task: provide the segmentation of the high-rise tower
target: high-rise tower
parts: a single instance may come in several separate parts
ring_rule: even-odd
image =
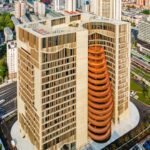
[[[65,10],[69,12],[75,12],[76,10],[76,0],[65,0]]]
[[[104,18],[108,18],[112,19],[121,20],[121,0],[91,0],[90,3],[90,11],[96,15]]]
[[[87,144],[89,140],[93,140],[97,142],[102,142],[108,140],[111,136],[112,124],[118,124],[120,117],[127,114],[130,95],[130,31],[129,23],[118,20],[112,20],[104,19],[87,14],[76,14],[64,16],[59,18],[54,18],[50,20],[33,23],[29,23],[25,25],[19,25],[17,31],[18,59],[18,111],[19,125],[22,136],[30,140],[33,145],[35,145],[35,149],[42,150],[57,150],[63,147],[70,147],[78,149]]]

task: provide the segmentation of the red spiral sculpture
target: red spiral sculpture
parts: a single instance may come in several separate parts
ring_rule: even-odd
[[[111,135],[111,122],[113,110],[113,101],[112,97],[111,84],[110,84],[108,72],[106,62],[104,51],[104,49],[98,46],[90,46],[88,50],[88,133],[90,138],[95,141],[100,142],[105,141],[109,139]]]

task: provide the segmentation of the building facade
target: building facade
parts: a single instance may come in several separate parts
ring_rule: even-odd
[[[20,17],[20,11],[21,7],[19,2],[16,2],[15,5],[15,17],[19,19]]]
[[[20,19],[20,17],[24,16],[26,13],[26,2],[24,1],[19,1],[15,2],[15,17],[19,19]]]
[[[69,12],[75,12],[76,10],[76,0],[68,0],[70,1],[66,0],[65,1],[65,10]]]
[[[138,33],[138,41],[137,45],[140,51],[141,52],[149,56],[150,54],[150,29],[149,31],[150,27],[150,18],[147,18],[147,20],[143,21],[140,22]]]
[[[17,76],[17,45],[16,41],[11,41],[7,43],[7,61],[8,71],[9,79],[15,79]]]
[[[128,108],[130,89],[130,34],[129,36],[130,27],[128,23],[109,19],[101,19],[92,15],[86,14],[76,14],[50,20],[18,26],[17,34],[18,54],[18,115],[20,127],[22,135],[30,139],[37,149],[44,150],[57,150],[67,144],[74,149],[79,149],[85,145],[91,140],[102,142],[107,140],[111,137],[112,129],[112,124],[118,124],[120,117],[128,114]]]
[[[121,20],[121,0],[91,0],[90,3],[90,12],[95,14],[101,17],[105,18],[109,18],[119,20]]]
[[[141,54],[136,55],[132,55],[132,64],[138,67],[139,68],[140,68],[149,73],[150,71],[150,62],[149,58],[150,54],[150,29],[149,31],[150,27],[150,18],[147,18],[147,19],[140,22],[139,27],[138,33],[137,44],[138,52]]]
[[[46,8],[44,3],[42,2],[34,1],[34,11],[35,15],[38,15],[45,16],[45,14]]]
[[[150,9],[150,0],[136,0],[136,5],[137,7],[141,7],[146,9]]]

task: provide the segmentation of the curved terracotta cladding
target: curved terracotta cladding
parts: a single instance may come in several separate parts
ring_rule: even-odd
[[[88,50],[88,131],[89,137],[93,140],[98,142],[102,142],[107,140],[110,138],[111,134],[111,122],[113,110],[113,102],[111,86],[109,79],[109,76],[107,68],[105,56],[104,51],[104,49],[98,46],[90,46]]]

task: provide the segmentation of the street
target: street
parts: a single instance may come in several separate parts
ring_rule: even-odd
[[[7,114],[15,110],[16,110],[16,105],[17,107],[16,103],[17,87],[17,86],[16,82],[12,82],[14,83],[11,83],[5,86],[0,88],[0,100],[4,99],[5,100],[4,102],[0,104],[0,108],[5,111],[5,114]],[[1,117],[1,113],[0,115]]]
[[[140,115],[140,121],[138,125],[133,129],[124,135],[107,146],[102,150],[110,149],[109,150],[115,145],[116,146],[116,150],[125,150],[129,149],[134,146],[141,141],[147,137],[147,134],[148,136],[150,132],[149,127],[150,117],[149,119],[150,113],[150,107],[142,103],[138,100],[134,99],[135,98],[130,97],[131,102],[133,102],[139,111]],[[143,131],[145,130],[146,132]],[[126,140],[127,139],[129,140]]]
[[[12,82],[14,83],[11,83],[0,88],[0,100],[4,100],[2,99],[6,100],[0,104],[0,111],[1,109],[0,116],[1,120],[0,121],[0,138],[1,138],[6,149],[11,149],[11,138],[10,131],[12,126],[17,119],[17,114],[16,116],[17,108],[16,98],[17,94],[17,86],[16,82]],[[5,114],[3,113],[1,112],[5,112]]]
[[[131,97],[131,101],[135,104],[139,111],[140,115],[140,119],[141,121],[145,121],[148,116],[150,116],[150,107],[145,105],[141,102]]]

